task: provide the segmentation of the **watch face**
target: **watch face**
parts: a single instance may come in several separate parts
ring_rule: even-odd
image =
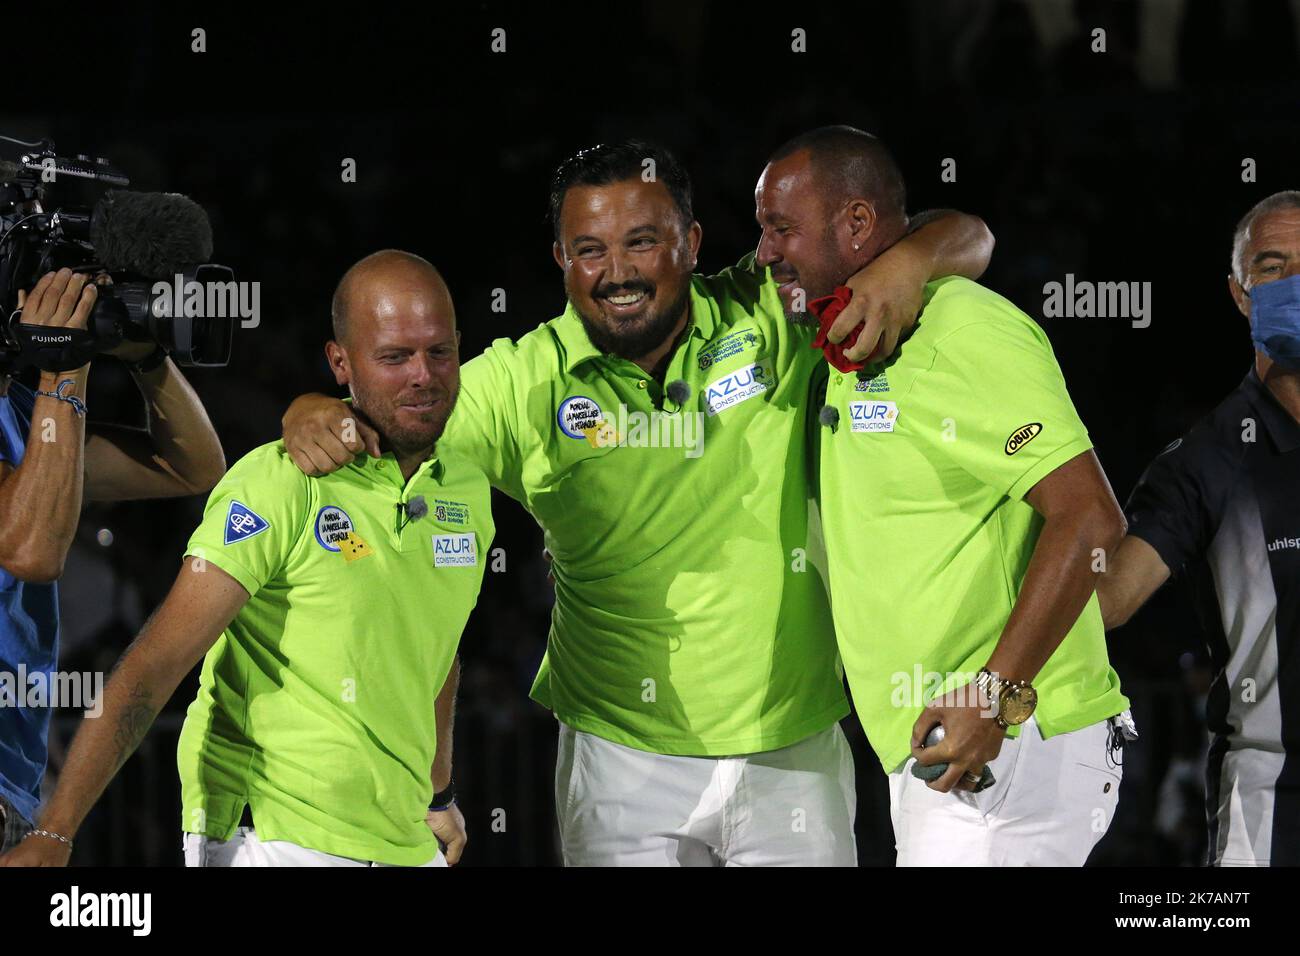
[[[1000,700],[999,714],[1004,722],[1009,725],[1017,725],[1023,723],[1032,715],[1037,703],[1037,693],[1031,686],[1009,688]]]

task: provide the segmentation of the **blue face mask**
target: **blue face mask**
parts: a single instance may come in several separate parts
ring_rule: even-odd
[[[1258,285],[1250,292],[1252,338],[1257,347],[1275,362],[1292,369],[1300,369],[1300,274],[1283,279]]]

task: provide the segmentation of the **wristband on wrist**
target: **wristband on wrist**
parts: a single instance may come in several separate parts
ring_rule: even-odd
[[[64,379],[58,383],[55,391],[36,390],[34,394],[38,396],[45,396],[71,405],[78,416],[84,418],[87,410],[84,402],[74,394],[64,394],[65,389],[75,390],[76,382],[71,379]]]
[[[435,794],[429,808],[432,811],[444,811],[450,808],[456,801],[456,793],[454,780],[448,782],[447,787]]]

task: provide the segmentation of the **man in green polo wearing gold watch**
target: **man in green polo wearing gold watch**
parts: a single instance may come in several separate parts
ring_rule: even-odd
[[[554,254],[569,302],[563,314],[515,341],[500,339],[464,367],[462,399],[443,440],[482,466],[492,484],[522,504],[540,524],[554,562],[556,598],[546,656],[531,691],[560,721],[556,803],[564,860],[571,865],[854,865],[854,767],[838,722],[848,712],[826,595],[824,552],[815,508],[809,442],[817,426],[811,391],[823,374],[810,329],[786,322],[774,281],[751,261],[712,277],[693,276],[702,231],[692,215],[689,177],[668,152],[639,142],[586,149],[561,165],[553,181]],[[894,264],[903,285],[913,318],[926,273],[983,269],[982,223],[951,256],[933,257],[934,244],[966,234],[963,216],[918,231],[873,272],[879,284]],[[334,435],[343,407],[315,397],[286,414],[286,444],[307,471],[331,471],[362,446],[347,447]],[[863,299],[880,288],[862,284]]]
[[[891,782],[891,808],[900,865],[1081,865],[1112,820],[1122,773],[1117,750],[1132,728],[1117,675],[1110,665],[1094,590],[1096,574],[1122,535],[1124,521],[1042,329],[1004,298],[964,278],[952,277],[928,283],[919,323],[892,358],[855,369],[870,347],[846,342],[843,328],[827,329],[833,358],[821,419],[820,486],[837,638],[859,718]],[[777,151],[760,180],[755,199],[764,233],[758,257],[778,277],[795,271],[813,309],[830,320],[849,293],[835,287],[896,242],[906,228],[903,179],[890,154],[876,138],[850,127],[829,127],[798,137]],[[804,244],[787,238],[808,220],[823,226]],[[924,746],[936,726],[945,736]]]

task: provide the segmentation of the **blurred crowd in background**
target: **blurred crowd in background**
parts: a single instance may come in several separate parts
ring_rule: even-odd
[[[554,6],[423,12],[418,29],[380,11],[372,23],[211,28],[207,74],[173,82],[171,64],[187,55],[184,24],[122,14],[121,39],[135,46],[104,82],[114,95],[96,109],[60,91],[0,108],[0,132],[108,158],[131,175],[134,189],[181,191],[206,206],[214,226],[217,260],[261,287],[261,324],[237,331],[230,367],[187,371],[220,433],[229,463],[280,434],[280,417],[295,394],[336,390],[323,357],[332,287],[349,264],[379,247],[405,247],[442,269],[457,304],[466,361],[496,337],[521,335],[564,308],[546,214],[549,173],[579,147],[635,135],[674,149],[694,175],[704,272],[725,268],[754,247],[753,186],[768,151],[799,130],[838,121],[876,132],[894,149],[908,179],[911,210],[952,206],[984,217],[998,242],[985,282],[1042,323],[1121,503],[1148,462],[1239,382],[1251,363],[1250,332],[1226,293],[1231,231],[1237,219],[1262,196],[1300,184],[1295,162],[1298,10],[1285,0],[1110,3],[937,0],[774,12],[717,3],[620,5],[621,12],[581,19]],[[496,497],[496,519],[507,570],[489,574],[463,643],[455,774],[471,837],[463,865],[556,864],[552,798],[556,725],[526,694],[545,647],[551,600],[538,528],[516,503]],[[1142,738],[1127,750],[1119,814],[1092,863],[1196,865],[1204,853],[1203,704],[1210,677],[1202,636],[1181,582],[1172,583],[1110,641]],[[204,503],[201,498],[88,507],[61,586],[63,669],[107,671],[169,588]],[[79,835],[74,864],[176,864],[181,861],[175,735],[198,680],[193,674]],[[1126,319],[1043,318],[1043,285],[1067,276],[1098,281],[1151,282],[1151,325],[1137,329]],[[890,865],[893,855],[885,778],[852,718],[845,724],[858,756],[860,863]],[[91,367],[91,419],[141,422],[142,406],[125,371],[106,358]],[[70,710],[56,720],[48,787],[79,716]],[[506,28],[507,52],[489,53],[489,30]],[[808,53],[791,51],[792,29],[806,30]],[[356,182],[342,182],[343,159],[356,159]],[[955,160],[956,181],[941,181],[943,160]],[[495,289],[505,290],[506,311],[491,310]],[[1243,181],[1244,160],[1253,159],[1256,181]]]

